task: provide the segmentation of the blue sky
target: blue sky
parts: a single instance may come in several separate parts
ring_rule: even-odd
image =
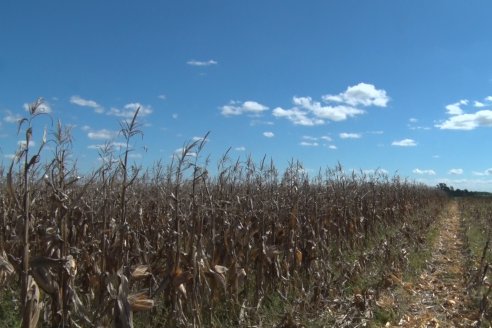
[[[74,153],[83,171],[98,166],[97,145],[122,142],[118,134],[119,122],[129,117],[140,105],[144,137],[135,140],[132,160],[147,167],[160,158],[165,162],[185,143],[210,131],[210,139],[203,153],[216,159],[231,147],[230,157],[244,159],[251,154],[254,158],[271,157],[281,170],[292,159],[298,159],[312,172],[340,162],[347,170],[383,170],[433,185],[443,181],[458,188],[492,191],[492,153],[487,146],[492,135],[492,43],[490,19],[491,1],[381,1],[289,1],[63,1],[3,1],[0,5],[0,149],[4,165],[8,163],[18,144],[16,120],[26,114],[25,105],[42,96],[46,102],[45,109],[53,118],[73,127]],[[44,126],[51,127],[51,120],[47,117],[38,120],[40,128],[33,135],[39,146]]]

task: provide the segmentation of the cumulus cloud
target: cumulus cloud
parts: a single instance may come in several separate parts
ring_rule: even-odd
[[[227,105],[221,106],[221,114],[225,116],[236,116],[244,114],[254,115],[256,116],[261,114],[269,109],[268,107],[259,103],[255,101],[246,101],[242,103],[236,101],[232,101]]]
[[[421,175],[432,175],[430,176],[436,175],[436,172],[434,170],[430,169],[422,170],[418,168],[417,168],[412,171],[414,174]]]
[[[458,168],[454,169],[450,169],[448,172],[448,174],[453,175],[459,175],[463,174],[464,171],[462,170],[464,169]]]
[[[447,114],[451,116],[447,119],[435,124],[435,127],[445,130],[447,129],[452,130],[473,130],[479,127],[492,127],[492,110],[486,109],[481,109],[477,111],[466,112],[462,107],[469,105],[469,101],[465,99],[446,106]],[[474,101],[473,106],[475,108],[481,108],[492,105],[478,101]],[[489,96],[484,99],[485,102],[492,102],[492,97]]]
[[[191,66],[205,67],[208,66],[216,65],[219,63],[215,60],[210,60],[202,61],[194,60],[191,60],[187,61],[187,64]]]
[[[79,96],[72,96],[70,99],[70,103],[83,107],[87,107],[91,108],[97,113],[103,113],[105,109],[96,102],[95,101],[82,98]]]
[[[286,109],[280,107],[276,107],[272,113],[274,117],[281,118],[285,118],[292,122],[294,125],[311,126],[320,125],[324,124],[324,120],[322,119],[310,116],[307,112],[303,111],[298,108]]]
[[[352,106],[356,106],[360,105],[365,106],[369,106],[386,107],[390,99],[387,94],[385,90],[381,89],[376,89],[375,85],[364,83],[360,83],[353,86],[349,86],[346,91],[337,95],[327,95],[323,96],[323,100],[327,102],[334,102],[345,103]]]
[[[407,147],[412,147],[417,146],[417,143],[412,139],[404,139],[402,140],[393,141],[392,143],[392,146]]]
[[[240,152],[245,151],[246,151],[246,147],[242,146],[238,146],[240,147],[236,147],[235,150],[238,151],[242,151]]]
[[[366,110],[359,108],[369,106],[386,107],[389,100],[385,90],[378,90],[372,84],[360,83],[357,85],[348,87],[346,91],[337,95],[326,95],[322,96],[322,102],[314,100],[310,97],[300,97],[294,96],[292,99],[293,107],[287,109],[280,107],[273,109],[273,115],[278,118],[285,118],[297,125],[310,126],[321,125],[328,121],[332,121],[336,122],[343,121],[356,116],[364,114]]]
[[[102,130],[91,131],[87,133],[88,138],[94,140],[106,140],[111,139],[117,136],[118,132],[105,129],[100,129]]]
[[[267,137],[268,138],[272,138],[274,137],[274,133],[269,131],[265,132],[263,132],[263,136]]]
[[[140,108],[139,115],[141,117],[149,115],[153,112],[152,108],[150,106],[146,106],[141,104],[137,102],[133,103],[129,103],[125,105],[124,105],[123,109],[114,108],[114,107],[110,109],[110,111],[106,114],[119,117],[128,118],[132,118],[136,112],[137,108]]]
[[[319,102],[313,101],[311,97],[293,97],[293,103],[301,108],[306,110],[313,114],[316,117],[320,119],[326,119],[334,121],[343,121],[350,117],[356,116],[364,113],[364,111],[360,109],[353,107],[343,105],[331,106],[324,106]]]
[[[337,148],[337,146],[335,145],[329,145],[328,148],[332,150],[336,150]]]
[[[361,134],[357,133],[340,133],[339,136],[342,139],[358,139],[362,137]]]
[[[465,99],[463,100],[459,100],[458,102],[450,104],[445,107],[447,111],[447,114],[452,115],[459,115],[463,114],[463,108],[462,110],[461,106],[466,106],[469,102],[469,101]]]
[[[451,117],[447,120],[439,124],[435,126],[441,129],[462,130],[472,130],[476,128],[481,126],[488,127],[492,126],[492,110],[481,110],[474,113],[468,114],[464,113],[464,114],[455,115]]]

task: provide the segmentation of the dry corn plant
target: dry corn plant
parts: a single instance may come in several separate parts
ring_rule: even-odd
[[[208,135],[185,145],[168,165],[160,161],[146,171],[129,163],[133,137],[141,133],[137,121],[138,109],[131,120],[122,123],[121,130],[126,146],[119,152],[109,143],[99,151],[102,166],[85,177],[79,178],[75,162],[70,155],[70,132],[58,124],[53,135],[54,152],[51,159],[46,159],[44,178],[37,179],[34,173],[40,152],[32,157],[28,148],[21,150],[9,170],[2,187],[8,192],[1,195],[0,284],[14,279],[13,270],[21,277],[19,306],[22,310],[24,327],[40,325],[84,327],[204,327],[274,325],[283,321],[293,322],[333,311],[323,324],[327,325],[336,323],[338,311],[354,324],[370,309],[373,295],[384,288],[385,277],[407,265],[407,252],[422,245],[419,238],[436,216],[445,198],[438,190],[381,173],[345,172],[341,165],[319,171],[315,177],[310,177],[300,162],[292,160],[284,171],[278,170],[272,160],[232,159],[227,151],[212,170],[209,158],[202,156]],[[22,124],[27,124],[26,143],[32,138],[29,119]],[[15,171],[21,160],[24,165]]]

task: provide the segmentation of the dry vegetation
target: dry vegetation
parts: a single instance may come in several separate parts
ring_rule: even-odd
[[[490,300],[492,288],[490,281],[492,277],[491,269],[492,259],[491,245],[492,229],[492,205],[491,198],[478,198],[462,199],[460,202],[460,211],[463,219],[464,237],[467,245],[467,255],[469,272],[467,281],[471,296],[471,300],[475,303],[472,307],[478,311],[479,322],[482,327],[489,327],[492,323],[492,309],[490,306]]]
[[[49,152],[23,147],[1,177],[0,212],[0,292],[3,311],[18,311],[18,315],[11,319],[12,325],[66,327],[174,327],[273,326],[283,327],[310,326],[354,326],[374,318],[373,304],[391,276],[409,265],[409,256],[422,247],[427,230],[447,199],[437,190],[383,174],[345,173],[340,166],[322,171],[310,179],[300,163],[292,162],[284,172],[279,172],[271,161],[233,160],[226,153],[214,168],[202,154],[206,139],[190,143],[169,164],[157,163],[147,171],[128,162],[132,139],[140,133],[137,122],[138,110],[132,121],[122,122],[121,131],[127,146],[118,151],[109,147],[100,151],[101,167],[84,178],[77,177],[77,170],[70,156],[71,148],[70,132],[59,124],[40,145],[49,144],[52,158],[39,158]],[[39,102],[30,107],[30,116],[19,126],[28,144],[33,137],[31,122],[37,119]]]

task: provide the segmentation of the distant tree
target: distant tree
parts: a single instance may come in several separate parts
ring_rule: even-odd
[[[470,197],[475,196],[488,197],[492,196],[492,194],[491,193],[470,191],[466,189],[462,190],[458,188],[459,189],[454,189],[454,187],[452,186],[448,186],[448,185],[444,183],[440,183],[435,187],[440,190],[441,190],[451,197]]]

